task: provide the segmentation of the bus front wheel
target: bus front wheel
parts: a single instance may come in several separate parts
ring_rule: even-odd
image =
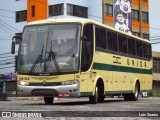
[[[95,95],[89,97],[89,100],[91,104],[96,104],[98,101],[98,95],[99,97],[98,91],[98,87],[96,85],[95,91]]]
[[[53,103],[54,97],[44,97],[44,101],[46,105],[51,105]]]

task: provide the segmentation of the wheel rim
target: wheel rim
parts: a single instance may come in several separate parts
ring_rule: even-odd
[[[98,95],[99,97],[98,92],[98,87],[96,87],[95,95],[96,97],[96,101],[98,101]]]
[[[135,93],[135,97],[138,97],[138,85],[136,83]]]

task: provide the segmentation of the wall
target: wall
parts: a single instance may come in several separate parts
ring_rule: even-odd
[[[1,9],[0,12],[0,54],[5,53],[7,53],[11,51],[11,40],[12,38],[15,34],[16,33],[22,32],[23,26],[28,22],[20,22],[16,23],[15,21],[16,21],[15,17],[16,17],[15,11],[27,10],[27,0],[15,1],[17,0],[1,0],[0,9]],[[1,65],[0,68],[0,74],[13,72],[15,68],[14,67],[10,68],[1,69],[1,68],[14,66],[14,64],[10,65],[5,65],[7,66]],[[9,59],[13,59],[12,62],[14,59],[14,56],[16,55],[7,54],[5,55],[0,55],[0,61],[3,60]],[[9,57],[3,58],[1,58],[6,56],[13,56],[13,57]]]

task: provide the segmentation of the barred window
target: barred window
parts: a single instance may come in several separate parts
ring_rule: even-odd
[[[106,5],[106,15],[109,16],[113,16],[113,5],[107,4]]]
[[[63,15],[63,4],[56,4],[58,5],[53,5],[49,6],[49,16],[51,17],[52,16]]]
[[[69,4],[67,4],[67,15],[78,16],[79,17],[88,18],[88,8],[86,7],[80,6]]]
[[[142,22],[147,23],[149,22],[148,17],[148,12],[142,12]]]
[[[132,10],[132,19],[136,21],[139,21],[139,11],[137,10]]]
[[[154,59],[153,62],[153,72],[156,73],[160,73],[160,60],[156,59]]]
[[[16,14],[16,22],[20,22],[28,20],[27,19],[27,10],[22,10],[24,11],[17,11]]]

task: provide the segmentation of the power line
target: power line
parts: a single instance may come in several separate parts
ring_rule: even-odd
[[[0,62],[9,61],[10,60],[14,60],[16,58],[13,58],[9,59],[1,60]]]
[[[21,31],[17,29],[5,22],[1,20],[0,19],[1,22],[7,25],[17,31],[21,32]]]
[[[11,31],[11,32],[15,33],[15,31],[14,31],[7,26],[1,23],[0,24],[1,25]]]
[[[1,15],[0,15],[2,17],[10,18],[15,19],[17,18],[14,17],[7,16]]]
[[[0,68],[1,69],[12,68],[16,66],[12,66],[10,67],[6,67]]]
[[[12,35],[12,34],[8,32],[9,31],[2,29],[0,26],[0,29],[10,35]]]
[[[8,65],[13,64],[15,64],[15,61],[11,61],[11,62],[0,63],[0,66]]]
[[[152,41],[160,40],[160,38],[156,38],[158,39],[149,39]]]
[[[160,42],[156,42],[154,43],[150,43],[153,44],[159,44]]]
[[[9,54],[11,54],[11,52],[7,52],[5,53],[1,53],[0,55]],[[19,51],[14,51],[17,52]]]
[[[3,9],[0,9],[0,11],[11,12],[11,13],[15,13],[15,11]]]
[[[8,31],[10,30],[3,26],[0,26],[2,31],[5,31],[9,33],[10,34],[14,34],[16,33],[12,31]]]
[[[1,58],[5,58],[12,57],[16,57],[14,56],[6,56],[4,57],[0,57]]]
[[[13,39],[0,39],[0,41],[11,41]]]

